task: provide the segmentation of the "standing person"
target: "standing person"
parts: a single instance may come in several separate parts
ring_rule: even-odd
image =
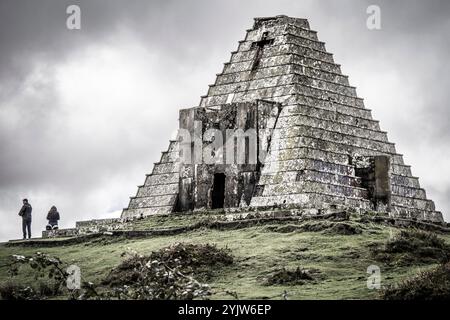
[[[31,232],[32,212],[32,208],[27,199],[23,199],[23,205],[21,209],[20,210],[19,214],[22,218],[22,220],[23,239],[27,239],[27,231],[28,233],[28,239],[32,238],[31,237]]]
[[[47,218],[47,219],[49,222],[47,226],[47,230],[54,230],[58,229],[58,221],[60,218],[59,212],[58,212],[56,207],[54,206],[53,205],[48,213]]]

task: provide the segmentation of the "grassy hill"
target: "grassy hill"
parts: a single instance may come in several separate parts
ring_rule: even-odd
[[[12,255],[31,255],[39,251],[59,258],[67,264],[75,264],[81,268],[83,279],[100,285],[110,272],[124,261],[123,253],[133,251],[145,256],[177,243],[200,244],[214,244],[218,248],[226,248],[233,258],[232,264],[211,267],[208,277],[198,276],[210,285],[212,293],[210,299],[322,299],[377,299],[381,297],[380,290],[367,289],[367,268],[372,265],[379,266],[381,273],[381,284],[384,288],[399,283],[421,271],[429,270],[448,260],[446,244],[450,245],[450,234],[436,231],[437,237],[431,235],[431,241],[423,232],[409,231],[366,216],[354,215],[342,218],[332,216],[321,219],[286,218],[274,219],[247,219],[232,223],[225,222],[225,215],[217,212],[183,215],[179,214],[151,217],[133,222],[130,230],[139,231],[160,229],[177,230],[172,228],[195,226],[183,232],[179,231],[160,234],[100,234],[75,242],[71,238],[51,239],[44,241],[0,245],[0,282],[4,285],[25,285],[36,286],[38,280],[34,278],[35,272],[27,265],[21,267],[17,276],[10,277],[7,266]],[[309,275],[303,279],[294,277],[297,269]],[[55,298],[65,298],[61,295]]]

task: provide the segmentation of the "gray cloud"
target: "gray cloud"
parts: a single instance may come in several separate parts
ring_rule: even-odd
[[[201,1],[110,1],[2,0],[0,5],[0,216],[7,222],[0,225],[0,240],[20,235],[17,214],[22,197],[29,196],[35,208],[35,229],[40,229],[44,223],[45,212],[54,203],[62,210],[64,226],[71,226],[76,220],[107,216],[127,205],[128,196],[133,194],[154,162],[158,160],[177,124],[177,113],[180,108],[196,105],[222,66],[252,23],[252,17],[282,14],[308,18],[312,27],[319,35],[358,91],[397,147],[427,190],[428,195],[447,216],[450,208],[448,193],[450,189],[446,159],[450,156],[450,150],[446,142],[450,138],[448,102],[450,98],[448,91],[450,72],[446,59],[449,51],[450,5],[449,1],[301,1]],[[65,28],[65,9],[70,4],[80,4],[82,11],[82,30],[70,31]],[[382,30],[370,31],[366,28],[366,9],[369,4],[378,4],[382,11]]]

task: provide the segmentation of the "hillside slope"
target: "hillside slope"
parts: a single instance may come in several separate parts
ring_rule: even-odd
[[[196,226],[190,229],[158,235],[128,234],[99,234],[74,243],[70,238],[53,239],[37,242],[1,244],[0,249],[0,265],[7,265],[11,255],[31,255],[37,251],[58,257],[67,263],[79,266],[84,280],[99,283],[124,260],[123,253],[133,251],[146,255],[176,243],[214,244],[219,248],[228,248],[234,259],[232,264],[212,270],[212,275],[206,279],[212,290],[211,299],[283,299],[380,299],[380,290],[367,289],[368,267],[374,265],[380,267],[382,288],[398,283],[420,271],[429,269],[441,262],[434,249],[422,251],[416,249],[426,246],[419,243],[416,247],[399,248],[388,243],[400,244],[398,240],[404,229],[356,215],[344,217],[332,216],[320,219],[246,219],[236,223],[225,223],[223,214],[217,213],[199,214],[154,216],[133,222],[132,230],[139,231],[179,227]],[[10,278],[5,267],[0,268],[0,283],[35,284],[32,271],[25,265],[16,277]],[[306,279],[292,282],[282,280],[284,271],[294,272],[298,268],[305,271],[311,276]],[[439,238],[450,244],[450,233],[437,232]],[[407,241],[407,246],[415,241]]]

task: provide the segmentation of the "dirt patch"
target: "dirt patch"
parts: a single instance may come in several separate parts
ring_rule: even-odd
[[[336,223],[326,230],[325,229],[325,233],[336,235],[352,235],[361,234],[362,232],[362,228],[358,226],[349,224],[350,223],[339,222],[341,223]]]
[[[290,225],[284,225],[278,226],[280,225],[275,225],[267,226],[265,229],[265,231],[271,232],[284,233],[290,233],[295,232],[300,230],[301,232],[301,226],[289,224]]]
[[[294,270],[291,270],[284,268],[276,270],[265,279],[264,284],[267,285],[301,285],[315,280],[315,275],[319,273],[319,271],[314,269],[315,270],[308,270],[298,267]]]
[[[383,245],[372,246],[370,249],[373,256],[377,260],[389,263],[405,264],[416,263],[425,263],[429,264],[436,263],[444,263],[450,261],[450,246],[442,239],[433,233],[415,230],[403,230],[396,236]]]
[[[307,222],[301,225],[301,229],[302,231],[311,232],[320,232],[326,230],[331,227],[333,223],[326,221],[310,221],[312,222]]]
[[[437,267],[429,271],[419,273],[419,274],[406,280],[398,285],[387,288],[382,293],[382,298],[386,300],[450,300],[450,264],[449,263]]]

